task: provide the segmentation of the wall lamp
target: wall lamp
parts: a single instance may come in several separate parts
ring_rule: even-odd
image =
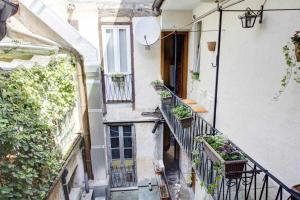
[[[250,28],[254,27],[256,20],[257,17],[259,17],[259,21],[260,25],[262,23],[263,13],[263,4],[260,11],[255,12],[249,8],[246,8],[246,12],[243,14],[245,15],[239,16],[239,18],[241,21],[242,27],[245,28]]]

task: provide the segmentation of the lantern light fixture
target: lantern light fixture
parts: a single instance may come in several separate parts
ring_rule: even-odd
[[[254,27],[256,20],[257,17],[261,18],[259,19],[259,23],[262,23],[263,10],[263,6],[261,6],[261,10],[257,12],[255,12],[248,7],[247,9],[246,7],[246,12],[243,14],[245,15],[239,16],[239,18],[241,21],[242,27],[245,28],[250,28]]]

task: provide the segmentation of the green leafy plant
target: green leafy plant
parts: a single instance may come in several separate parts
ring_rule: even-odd
[[[0,199],[43,199],[50,187],[62,165],[62,156],[55,142],[55,134],[58,124],[63,120],[66,113],[74,107],[76,94],[75,91],[75,83],[73,77],[75,70],[74,63],[70,57],[53,58],[47,67],[37,65],[29,69],[18,69],[10,72],[0,71],[0,172]]]
[[[168,98],[172,97],[172,96],[171,92],[167,90],[164,90],[160,92],[160,95],[162,99]]]
[[[281,88],[274,98],[276,100],[278,100],[280,96],[285,90],[291,80],[293,80],[297,83],[300,83],[300,56],[300,31],[296,31],[296,33],[291,38],[291,42],[287,43],[283,48],[283,52],[285,60],[286,66],[285,73],[280,83],[281,83]]]
[[[297,83],[300,83],[300,63],[296,61],[296,60],[295,56],[291,55],[292,51],[294,51],[294,50],[291,43],[289,43],[283,47],[283,53],[285,58],[286,66],[285,73],[283,77],[280,82],[281,84],[281,88],[278,93],[274,98],[275,100],[279,100],[278,99],[282,93],[283,93],[290,82],[292,80],[293,80]]]
[[[195,80],[199,80],[200,73],[195,71],[191,71],[192,79]]]
[[[179,105],[181,106],[177,106],[173,108],[172,107],[172,112],[175,116],[177,119],[181,119],[185,118],[192,117],[192,113],[188,108],[188,107],[184,105]]]
[[[299,37],[300,31],[296,31],[295,33],[291,38],[292,42],[295,44],[300,44],[300,35]]]
[[[245,159],[245,157],[242,152],[241,152],[235,147],[222,135],[218,135],[212,136],[207,135],[205,136],[199,136],[196,138],[196,142],[197,141],[205,140],[221,157],[226,161],[237,160],[241,160]]]
[[[163,84],[164,83],[160,80],[155,80],[151,82],[151,85],[154,86],[162,86]]]

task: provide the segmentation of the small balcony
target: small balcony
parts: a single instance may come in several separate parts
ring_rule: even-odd
[[[108,104],[111,103],[129,103],[134,102],[134,89],[133,78],[133,74],[118,74],[120,75],[112,74],[102,74],[103,95],[103,101]]]
[[[229,144],[243,155],[242,167],[238,167],[233,171],[226,168],[227,161],[219,163],[212,154],[211,151],[203,140],[198,140],[197,138],[212,136],[222,136],[223,134],[208,123],[205,119],[201,117],[199,113],[195,112],[192,107],[186,104],[166,87],[164,85],[162,90],[170,91],[171,97],[167,103],[163,102],[162,101],[161,110],[167,125],[171,131],[180,147],[185,152],[194,171],[200,181],[202,186],[206,188],[206,192],[215,200],[234,200],[243,199],[248,200],[252,199],[279,200],[290,198],[292,200],[300,199],[300,196],[290,188],[285,185],[267,170],[249,156],[236,145],[228,139]],[[192,121],[190,126],[186,126],[176,118],[171,108],[184,105],[192,114]],[[220,168],[216,166],[220,164]]]

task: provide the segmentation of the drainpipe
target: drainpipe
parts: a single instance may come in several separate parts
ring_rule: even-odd
[[[221,39],[222,33],[222,22],[223,12],[221,8],[219,6],[219,21],[218,38],[218,46],[217,50],[216,65],[216,72],[215,89],[214,106],[213,124],[213,127],[216,128],[217,107],[218,91],[219,74],[220,56]]]
[[[82,125],[81,123],[82,134],[84,146],[84,161],[87,174],[90,179],[93,179],[93,174],[91,162],[91,152],[90,154],[91,148],[91,144],[89,126],[88,110],[87,99],[87,93],[86,89],[85,78],[82,65],[83,67],[82,61],[79,61],[76,68],[77,72],[78,87],[80,96],[80,105],[81,119]]]
[[[63,187],[63,189],[65,200],[69,200],[69,196],[68,185],[66,179],[66,178],[68,174],[68,170],[66,169],[65,168],[62,174],[61,179]]]

